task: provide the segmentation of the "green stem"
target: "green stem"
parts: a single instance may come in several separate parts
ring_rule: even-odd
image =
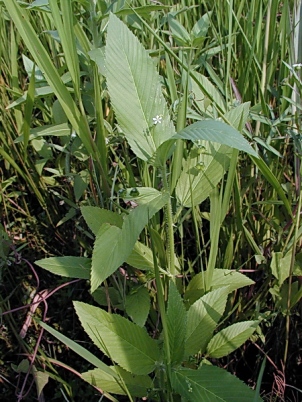
[[[169,199],[168,203],[165,208],[165,218],[166,230],[167,240],[168,268],[168,272],[172,275],[176,275],[175,263],[174,258],[174,240],[173,219],[172,208],[171,197],[169,197]],[[165,168],[163,169],[162,170],[162,177],[164,190],[170,194],[170,190],[167,178],[167,173]]]

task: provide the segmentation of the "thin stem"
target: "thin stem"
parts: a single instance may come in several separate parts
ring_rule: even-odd
[[[165,208],[165,216],[166,230],[167,240],[168,268],[168,272],[173,275],[176,275],[176,273],[174,255],[174,240],[173,219],[172,208],[171,197],[169,197],[169,199],[168,203]],[[167,172],[165,167],[162,171],[162,177],[164,190],[170,194],[170,190],[167,178]]]

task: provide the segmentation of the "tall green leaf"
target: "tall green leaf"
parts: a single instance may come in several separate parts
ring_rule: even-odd
[[[192,355],[200,351],[204,352],[207,344],[211,338],[214,330],[225,309],[228,293],[228,286],[209,292],[198,300],[189,308],[187,316],[187,328],[185,346],[185,355],[187,356]]]
[[[181,369],[172,373],[172,386],[182,397],[191,402],[250,402],[254,400],[255,391],[251,389],[234,376],[222,369],[214,366],[203,365],[199,370]]]
[[[184,345],[186,332],[187,314],[181,297],[174,283],[171,280],[169,290],[168,305],[166,314],[168,330],[170,353],[171,359],[171,363],[181,363],[183,359],[184,351]]]
[[[102,225],[96,237],[92,258],[91,289],[92,292],[128,258],[132,251],[139,235],[152,216],[162,208],[167,202],[169,195],[165,193],[161,193],[157,191],[155,196],[146,203],[143,203],[135,208],[125,217],[122,229],[108,224]]]
[[[162,93],[159,77],[154,63],[138,40],[131,32],[115,15],[111,14],[109,19],[105,59],[107,85],[112,103],[118,121],[134,153],[140,158],[146,161],[153,158],[158,147],[174,135],[175,130],[169,115],[169,111]]]
[[[249,339],[256,329],[259,323],[258,321],[246,321],[244,322],[236,323],[222,330],[213,337],[209,343],[206,350],[207,355],[213,358],[220,358],[225,356],[232,352],[242,345],[245,341]]]
[[[80,302],[74,302],[74,307],[84,329],[96,345],[108,356],[126,370],[138,375],[145,375],[153,371],[160,359],[160,351],[157,342],[147,335],[146,330],[118,315],[109,314],[100,308],[96,307]]]

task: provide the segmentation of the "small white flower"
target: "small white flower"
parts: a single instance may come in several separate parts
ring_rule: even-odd
[[[161,115],[155,115],[157,116],[153,118],[153,122],[156,126],[156,124],[161,124],[162,122],[162,120],[163,116]]]
[[[71,135],[72,140],[73,139],[76,138],[76,134],[74,130]]]

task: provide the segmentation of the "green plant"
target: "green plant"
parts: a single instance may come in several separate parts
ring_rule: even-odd
[[[111,14],[109,20],[105,56],[106,77],[110,98],[114,108],[119,126],[130,145],[133,153],[148,167],[150,178],[146,175],[146,182],[154,182],[154,187],[139,186],[119,189],[117,201],[123,199],[126,204],[131,202],[134,207],[121,213],[84,205],[81,210],[86,222],[96,237],[91,260],[83,257],[55,257],[35,262],[40,266],[59,275],[90,279],[92,294],[96,296],[101,289],[110,293],[110,288],[99,287],[125,262],[138,270],[149,270],[149,280],[135,288],[122,301],[125,312],[134,322],[124,317],[106,312],[102,309],[78,302],[74,303],[77,314],[85,330],[96,345],[116,364],[110,368],[102,366],[81,375],[89,382],[110,393],[125,394],[130,398],[148,395],[151,399],[172,401],[179,397],[190,400],[257,400],[257,395],[234,377],[209,363],[208,359],[225,356],[243,344],[254,333],[260,321],[246,321],[237,323],[225,328],[213,336],[219,322],[224,313],[229,293],[253,282],[240,273],[215,268],[218,249],[219,230],[227,211],[227,205],[234,176],[232,169],[225,186],[217,187],[227,170],[237,162],[238,150],[242,150],[258,158],[254,150],[236,129],[218,120],[201,120],[186,127],[176,133],[166,102],[162,94],[160,81],[153,62],[136,38],[117,17]],[[185,284],[176,277],[184,275],[184,267],[179,264],[175,251],[174,238],[174,212],[181,215],[186,207],[193,208],[210,196],[210,229],[211,251],[206,269],[192,279],[184,294],[186,307],[177,287],[182,291]],[[161,333],[158,340],[152,339],[143,328],[150,308],[146,286],[151,287],[153,282],[156,290],[154,300],[161,318]],[[223,114],[223,118],[241,130],[247,118],[248,103]],[[183,140],[190,140],[191,144],[183,145],[182,168],[175,167],[174,151]],[[137,240],[146,225],[150,240],[149,245]],[[172,158],[171,171],[167,171],[166,162]],[[164,213],[162,225],[158,212],[163,209]],[[171,176],[175,182],[175,188],[171,189]],[[141,306],[140,310],[135,309],[135,302]],[[155,188],[159,185],[163,188],[160,192]],[[197,352],[203,360],[196,359]],[[177,203],[172,199],[174,192]],[[41,323],[44,328],[50,328]]]

